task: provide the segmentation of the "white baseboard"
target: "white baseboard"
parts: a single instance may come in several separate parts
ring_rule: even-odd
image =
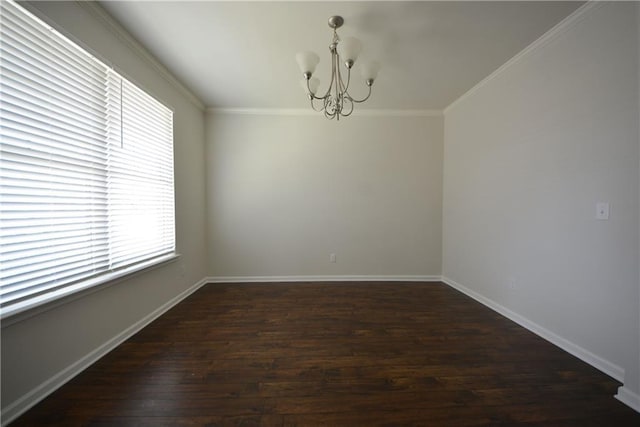
[[[1,416],[1,425],[5,426],[28,410],[108,353],[187,297],[207,283],[207,279],[203,279],[198,282],[120,333],[52,377],[42,383],[15,401],[3,408]]]
[[[618,392],[615,396],[615,398],[640,413],[640,395],[631,391],[623,386],[618,388]]]
[[[566,339],[559,336],[549,330],[518,314],[490,299],[450,279],[443,276],[442,282],[463,293],[504,316],[564,350],[620,382],[624,383],[624,369],[596,355]]]
[[[305,275],[303,276],[211,276],[204,279],[211,283],[257,283],[280,282],[319,282],[364,281],[381,282],[386,281],[409,282],[437,282],[441,281],[441,276],[425,275]]]

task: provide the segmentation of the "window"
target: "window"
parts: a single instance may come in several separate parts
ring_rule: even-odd
[[[0,313],[4,317],[63,296],[172,258],[175,250],[173,163],[173,112],[107,66],[13,2],[2,0],[0,30],[0,180]]]

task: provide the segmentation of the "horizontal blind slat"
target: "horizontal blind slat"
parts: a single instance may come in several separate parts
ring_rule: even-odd
[[[175,238],[173,158],[173,112],[156,100],[27,12],[12,0],[0,1],[0,35],[3,41],[0,48],[0,170],[0,311],[45,298],[49,295],[58,295],[67,287],[74,289],[80,283],[175,252]]]

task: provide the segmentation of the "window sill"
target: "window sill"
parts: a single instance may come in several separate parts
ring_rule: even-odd
[[[63,288],[5,308],[0,309],[0,327],[3,328],[72,301],[86,296],[92,293],[118,283],[132,278],[138,275],[174,262],[180,258],[180,254],[174,253],[158,257],[153,259],[116,272],[107,274],[72,285]]]

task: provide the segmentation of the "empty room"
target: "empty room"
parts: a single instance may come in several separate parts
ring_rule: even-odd
[[[602,1],[0,1],[0,425],[172,426],[176,425],[355,426],[396,425],[457,426],[640,426],[640,2]]]

